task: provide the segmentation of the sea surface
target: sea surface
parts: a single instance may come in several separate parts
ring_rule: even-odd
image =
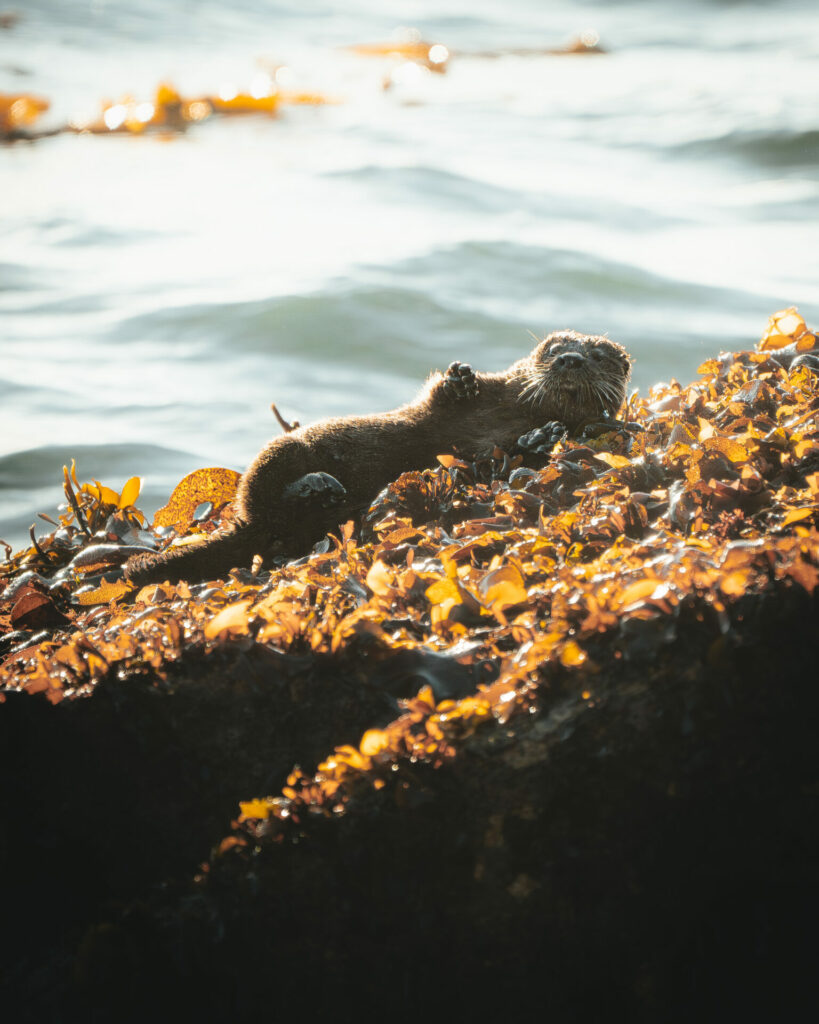
[[[64,135],[0,147],[0,536],[19,548],[39,511],[53,514],[62,497],[62,465],[76,459],[80,479],[97,479],[117,489],[133,474],[144,478],[141,507],[154,511],[184,474],[203,465],[244,468],[264,441],[278,432],[269,403],[303,424],[326,415],[386,409],[411,399],[428,372],[457,359],[498,370],[529,350],[534,335],[565,327],[611,335],[635,355],[634,383],[644,390],[657,379],[692,379],[700,362],[721,348],[751,347],[777,309],[796,304],[811,325],[819,324],[819,13],[816,2],[492,0],[277,2],[270,0],[7,0],[20,21],[0,33],[0,92],[33,92],[51,99],[44,127],[98,114],[102,100],[151,99],[159,81],[172,81],[185,96],[212,94],[228,83],[245,90],[263,69],[281,65],[290,87],[332,95],[337,105],[284,107],[280,116],[209,120],[177,138]],[[346,45],[387,39],[405,25],[452,52],[445,75],[356,55]],[[573,57],[520,52],[558,47],[585,30],[597,33],[606,54]]]

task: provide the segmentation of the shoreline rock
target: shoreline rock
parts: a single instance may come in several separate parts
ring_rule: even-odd
[[[620,431],[584,445],[565,441],[542,467],[518,467],[500,453],[474,466],[449,458],[438,470],[406,474],[378,498],[357,541],[351,523],[310,558],[200,588],[160,586],[113,596],[100,606],[71,604],[94,564],[47,592],[70,626],[56,625],[44,642],[6,654],[0,666],[0,745],[4,759],[2,868],[9,886],[0,997],[38,1020],[248,1020],[280,1010],[345,1017],[378,1005],[400,1020],[443,1009],[473,1015],[546,1013],[561,1021],[756,1018],[818,1009],[812,985],[819,815],[817,587],[819,580],[819,399],[803,326],[779,335],[794,357],[773,361],[765,349],[709,360],[692,386],[665,385],[626,410],[643,432]],[[53,534],[0,568],[8,589],[28,569],[50,580],[105,531],[127,544],[136,491],[84,490],[76,481],[60,544]],[[195,529],[207,532],[221,521],[219,507]]]

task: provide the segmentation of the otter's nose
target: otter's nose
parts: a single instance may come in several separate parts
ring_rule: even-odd
[[[555,359],[555,365],[564,369],[571,370],[580,368],[585,361],[585,357],[581,354],[576,352],[566,352],[558,355]]]

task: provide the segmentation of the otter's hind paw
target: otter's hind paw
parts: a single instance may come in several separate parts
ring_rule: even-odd
[[[535,429],[518,438],[517,447],[526,453],[534,453],[546,455],[550,454],[555,445],[568,433],[566,426],[558,421],[550,421],[543,426]]]
[[[443,385],[447,394],[457,399],[472,398],[476,397],[480,391],[476,375],[471,365],[455,361],[449,365],[444,375]]]
[[[304,475],[286,486],[282,492],[282,500],[290,502],[299,502],[318,503],[324,508],[330,508],[341,503],[347,492],[341,483],[333,476],[324,472],[312,472]]]

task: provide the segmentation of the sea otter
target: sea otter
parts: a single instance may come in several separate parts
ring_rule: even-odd
[[[586,423],[616,414],[624,399],[632,361],[622,346],[604,337],[560,330],[541,340],[531,353],[500,373],[475,373],[468,364],[452,363],[444,374],[433,373],[413,402],[386,413],[326,419],[297,429],[268,443],[243,475],[235,498],[236,526],[203,542],[131,558],[125,565],[125,577],[136,583],[222,578],[232,568],[250,565],[254,556],[301,555],[341,522],[361,514],[387,484],[404,472],[434,466],[437,454],[454,453],[470,459],[497,446],[507,451],[549,450],[556,422],[575,432]]]

